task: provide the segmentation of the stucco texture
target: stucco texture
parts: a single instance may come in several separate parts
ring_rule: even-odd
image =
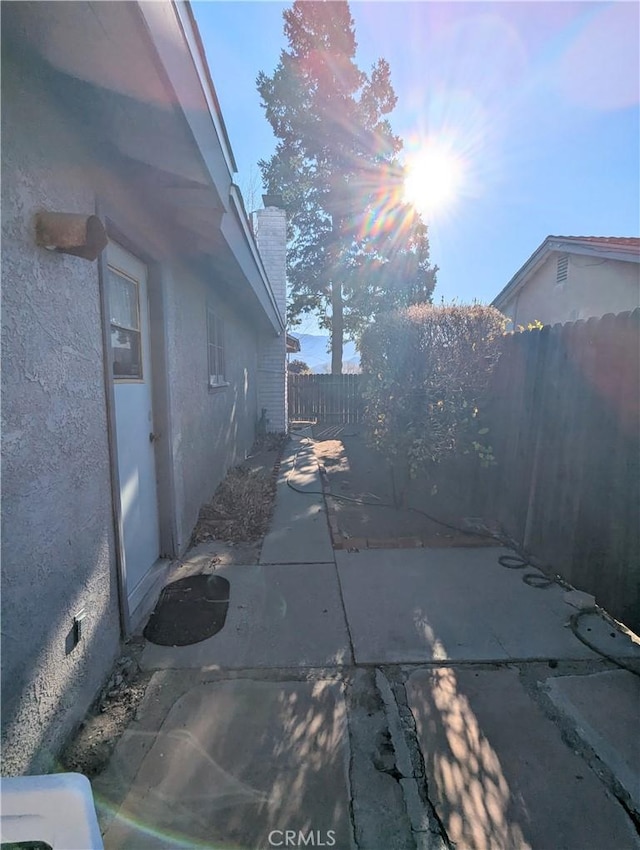
[[[247,308],[240,283],[218,280],[204,261],[182,249],[166,214],[131,183],[115,149],[96,139],[96,128],[61,108],[48,73],[3,51],[2,85],[3,155],[2,180],[2,357],[2,770],[4,774],[37,773],[55,769],[57,753],[103,685],[120,647],[120,619],[98,264],[36,247],[34,217],[39,210],[93,214],[98,198],[111,235],[148,263],[152,332],[154,430],[163,435],[156,448],[162,555],[174,558],[186,551],[201,505],[211,497],[229,466],[243,460],[254,442],[257,416],[257,366],[259,338],[255,307]],[[224,322],[227,387],[210,391],[208,384],[207,305],[215,309]],[[85,609],[82,641],[73,649],[70,640],[74,615]]]
[[[526,325],[537,320],[545,324],[561,323],[635,310],[640,304],[640,264],[572,254],[568,255],[568,268],[567,281],[556,286],[557,260],[560,254],[552,253],[542,265],[502,310],[517,324]]]
[[[2,771],[6,774],[43,771],[52,768],[59,743],[78,721],[95,694],[119,647],[119,626],[113,552],[113,536],[97,264],[36,248],[33,216],[39,209],[92,214],[95,203],[91,183],[91,169],[84,152],[35,81],[22,80],[7,57],[3,57],[2,80],[3,163],[2,182]],[[71,651],[67,639],[76,613],[83,607],[87,613],[81,643]]]
[[[229,466],[243,461],[254,442],[257,410],[256,394],[257,342],[255,330],[242,320],[238,310],[222,299],[215,279],[199,277],[182,266],[171,269],[167,302],[168,363],[171,392],[172,454],[176,495],[177,548],[181,553],[188,544],[202,504],[210,498]],[[207,307],[211,307],[223,321],[227,387],[212,390],[208,388]]]

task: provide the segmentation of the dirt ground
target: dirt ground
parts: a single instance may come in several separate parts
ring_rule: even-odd
[[[82,773],[91,778],[99,774],[106,765],[118,739],[134,716],[137,708],[142,699],[151,676],[140,669],[138,660],[144,646],[144,639],[140,636],[135,636],[124,645],[122,655],[118,658],[104,688],[60,756],[64,770]]]
[[[324,425],[319,423],[313,426],[316,455],[322,471],[326,491],[339,498],[328,497],[327,502],[335,548],[386,548],[428,546],[432,547],[494,545],[491,539],[462,531],[473,527],[463,505],[456,511],[455,502],[450,496],[439,501],[436,493],[429,498],[423,497],[415,485],[407,492],[398,481],[398,477],[387,462],[366,445],[362,427],[357,425]],[[448,525],[442,525],[419,512],[424,511]]]
[[[258,563],[261,545],[273,511],[278,470],[285,439],[280,435],[269,435],[257,442],[245,462],[229,472],[209,503],[203,507],[192,540],[192,546],[184,557],[172,565],[169,582],[194,574],[211,572],[220,567],[234,564],[249,565]],[[105,686],[60,756],[64,770],[80,772],[91,778],[104,769],[119,738],[133,718],[144,695],[151,676],[140,669],[138,660],[146,643],[140,632],[125,643],[121,656],[117,659]]]

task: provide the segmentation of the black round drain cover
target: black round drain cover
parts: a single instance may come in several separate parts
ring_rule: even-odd
[[[178,580],[168,585],[163,589],[157,604],[143,632],[146,639],[155,644],[166,646],[182,646],[197,643],[212,636],[221,630],[225,622],[228,608],[230,587],[228,580],[222,576],[212,575],[197,575]]]

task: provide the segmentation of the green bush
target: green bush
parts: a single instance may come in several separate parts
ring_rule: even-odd
[[[461,454],[475,455],[482,466],[490,466],[494,461],[489,431],[482,421],[483,398],[500,353],[499,341],[504,333],[505,317],[494,308],[481,306],[449,306],[417,305],[380,318],[364,332],[360,344],[366,424],[369,441],[395,465],[401,465],[413,477],[430,466]]]

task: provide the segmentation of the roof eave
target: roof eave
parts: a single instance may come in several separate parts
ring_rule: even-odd
[[[212,186],[218,192],[223,204],[223,235],[230,247],[235,243],[241,245],[241,255],[237,258],[249,284],[255,293],[274,331],[279,334],[284,331],[284,319],[277,308],[271,286],[253,239],[245,211],[233,182],[236,165],[202,46],[200,37],[190,5],[186,0],[172,0],[171,4],[159,3],[138,3],[138,7],[145,21],[146,29],[174,92],[179,107],[210,178]],[[199,111],[193,108],[193,86],[199,86],[208,109],[211,122],[205,121]],[[220,168],[216,169],[214,152],[216,148],[222,153],[226,173],[222,174]],[[167,8],[173,8],[176,20],[174,32],[168,32],[169,23]],[[182,37],[182,46],[192,62],[185,62],[185,55],[176,44],[175,36],[171,38],[178,30]],[[237,239],[233,239],[228,228],[231,222],[237,227]]]
[[[547,246],[548,239],[546,239],[526,261],[491,303],[496,309],[500,309],[514,297],[529,277],[544,261],[550,252]]]
[[[296,353],[300,352],[301,348],[300,341],[298,338],[291,335],[287,333],[286,338],[286,347],[288,353]]]
[[[640,262],[640,253],[632,249],[627,249],[619,247],[609,247],[605,245],[597,245],[591,242],[562,239],[549,235],[544,241],[528,259],[490,304],[500,310],[511,300],[526,283],[529,278],[552,253],[560,253],[584,255],[628,262]]]
[[[565,240],[556,238],[549,236],[546,241],[549,245],[550,250],[609,259],[618,260],[626,262],[640,262],[640,252],[635,248],[612,245],[605,243],[598,244],[587,240],[582,241],[578,240]]]

